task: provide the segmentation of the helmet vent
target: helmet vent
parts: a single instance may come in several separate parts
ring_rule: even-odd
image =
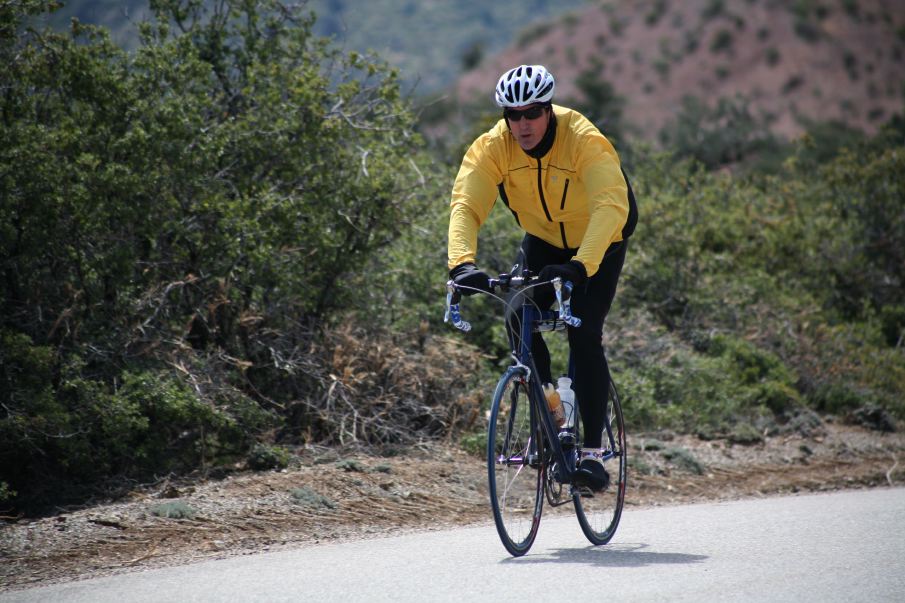
[[[555,88],[555,82],[551,73],[543,65],[521,65],[508,71],[501,76],[496,86],[495,99],[498,106],[506,108],[513,107],[521,107],[537,103],[549,103],[553,97]]]

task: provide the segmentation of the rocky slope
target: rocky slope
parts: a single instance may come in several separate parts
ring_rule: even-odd
[[[790,3],[773,0],[632,0],[597,3],[522,35],[522,42],[488,59],[461,78],[454,93],[459,102],[489,102],[491,89],[502,71],[522,63],[542,63],[551,69],[557,79],[559,100],[582,97],[574,82],[581,72],[589,72],[614,86],[616,93],[625,97],[624,119],[633,126],[635,136],[655,141],[660,130],[674,119],[686,96],[695,96],[713,105],[719,98],[744,98],[751,112],[779,136],[789,138],[802,134],[805,122],[837,120],[870,133],[904,108],[905,86],[901,77],[905,63],[905,3],[894,0],[831,1]]]

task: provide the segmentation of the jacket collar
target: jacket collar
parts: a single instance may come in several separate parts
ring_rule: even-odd
[[[550,117],[547,129],[541,141],[532,149],[525,151],[531,158],[539,159],[546,155],[552,147],[555,139],[557,124],[556,116],[551,106],[550,111]]]

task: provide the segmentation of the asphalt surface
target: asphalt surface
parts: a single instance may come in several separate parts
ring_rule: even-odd
[[[681,601],[838,601],[905,602],[905,489],[898,488],[752,500],[724,503],[626,510],[612,543],[594,548],[584,538],[574,517],[546,518],[531,552],[522,558],[509,558],[492,525],[305,548],[147,571],[1,594],[0,602],[78,602],[105,603],[208,601],[369,601],[536,601],[540,600]]]

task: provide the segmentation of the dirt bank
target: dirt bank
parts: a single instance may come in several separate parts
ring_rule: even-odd
[[[280,472],[237,473],[218,480],[187,480],[160,483],[134,491],[128,499],[64,512],[39,520],[7,519],[0,529],[0,582],[4,589],[28,588],[36,585],[318,543],[358,539],[490,521],[484,461],[463,451],[433,444],[395,457],[372,457],[320,449],[299,450],[298,465]],[[627,512],[635,507],[905,484],[905,433],[884,434],[862,428],[829,423],[808,435],[792,434],[745,446],[723,440],[703,441],[695,437],[644,433],[630,438],[630,465]]]

